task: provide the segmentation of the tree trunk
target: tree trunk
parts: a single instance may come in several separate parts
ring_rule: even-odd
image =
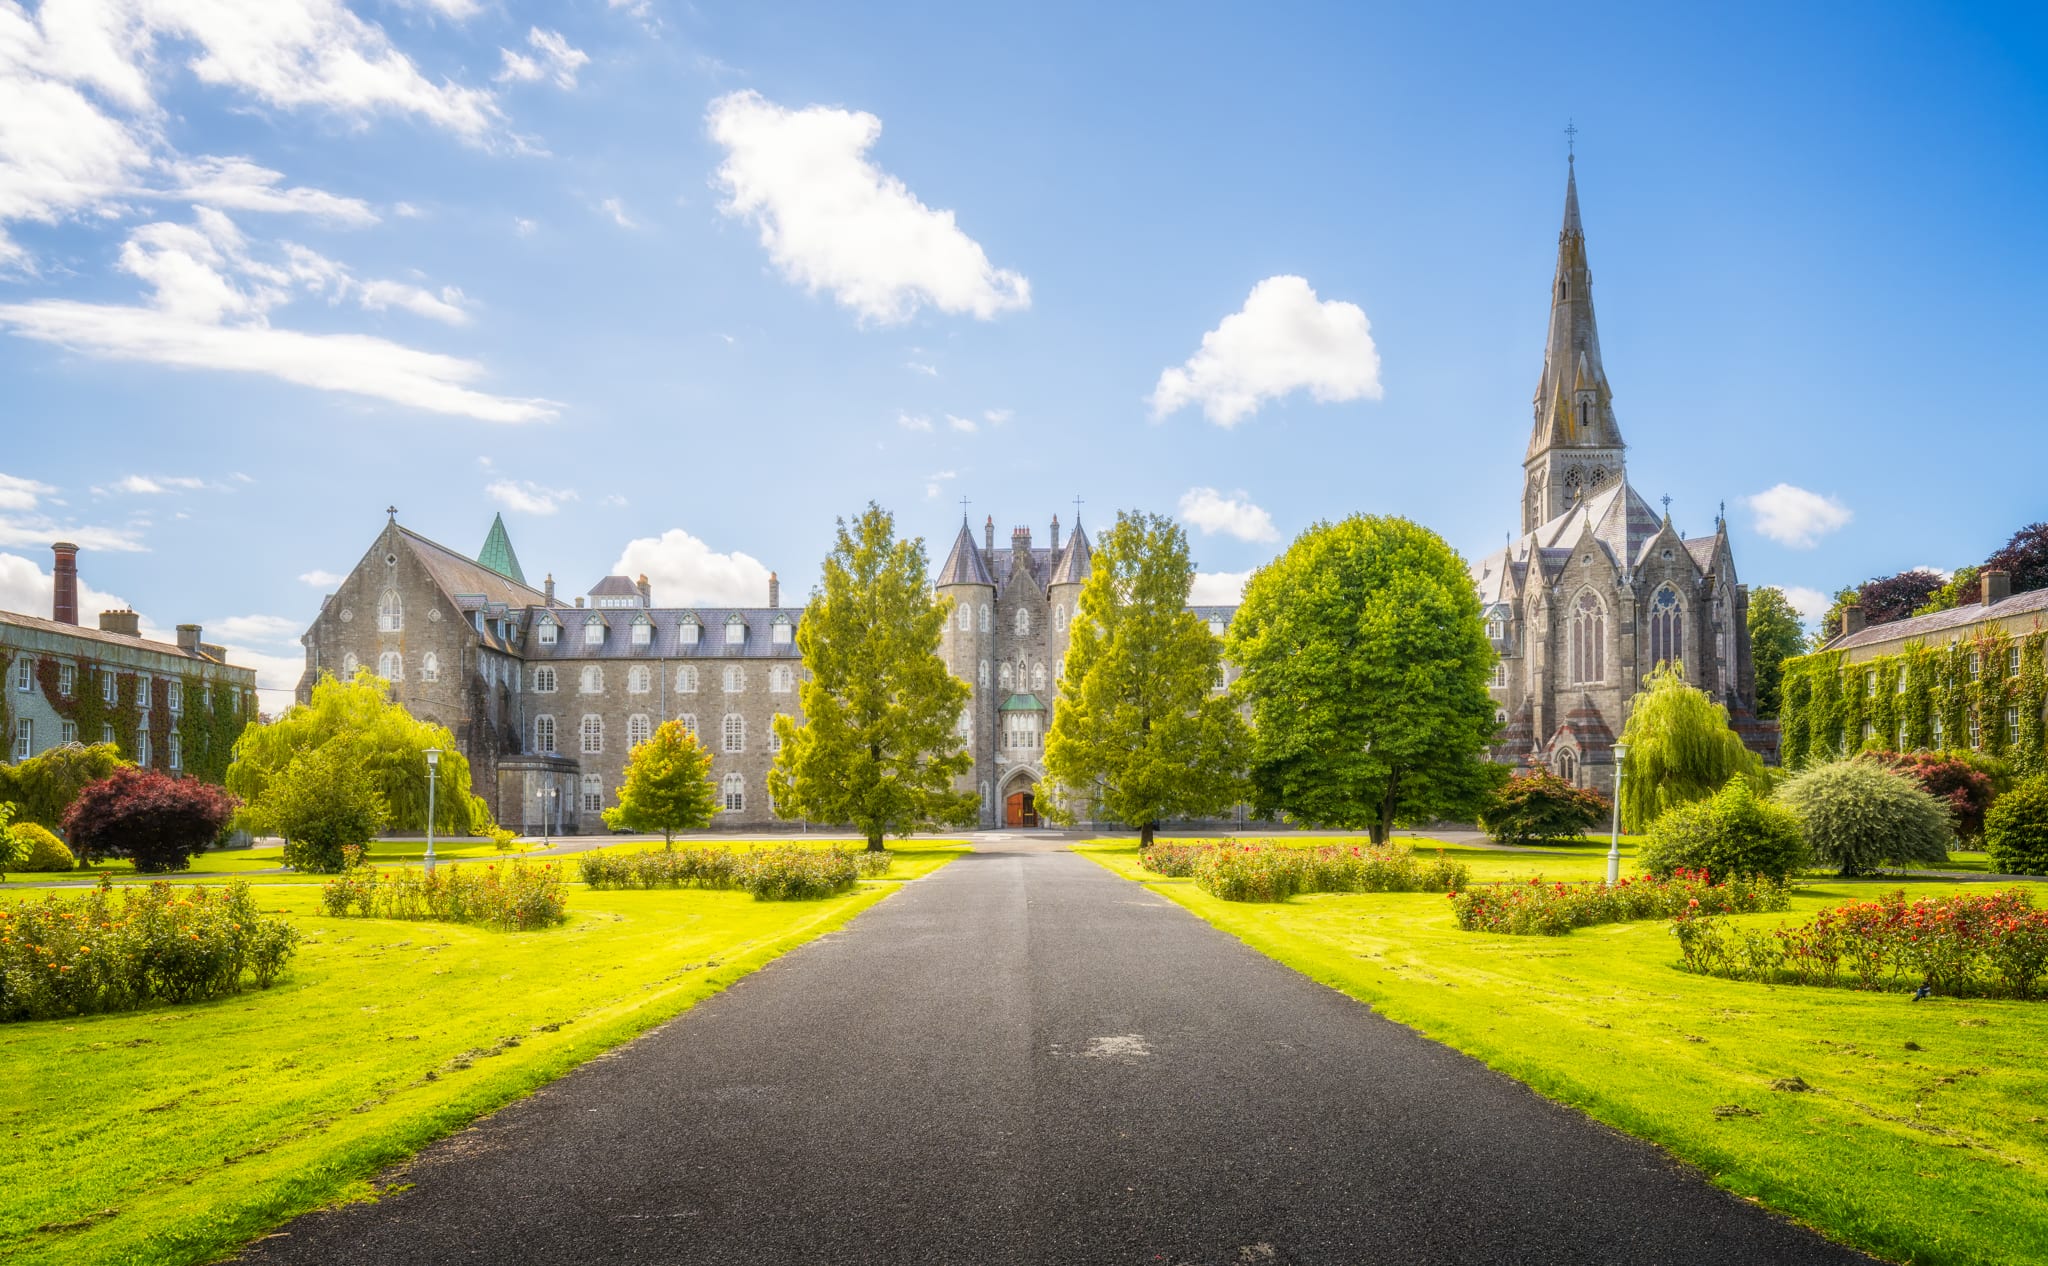
[[[867,836],[866,850],[872,852],[885,851],[884,838],[882,834],[877,833]]]
[[[1376,845],[1384,845],[1390,837],[1393,825],[1398,794],[1399,773],[1389,773],[1387,787],[1380,806],[1379,818],[1370,829],[1372,842]]]
[[[665,829],[665,850],[672,851],[673,847],[673,829]]]
[[[1140,827],[1140,849],[1148,849],[1153,846],[1157,826],[1157,822],[1147,822]]]

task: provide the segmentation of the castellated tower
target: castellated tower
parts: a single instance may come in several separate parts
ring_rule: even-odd
[[[972,687],[964,733],[977,770],[988,768],[994,750],[996,717],[1001,698],[994,698],[990,682],[996,585],[983,551],[976,546],[965,515],[951,550],[934,579],[935,594],[953,605],[941,647],[950,673]],[[970,775],[967,789],[981,791]],[[989,808],[984,802],[983,820],[988,822]]]

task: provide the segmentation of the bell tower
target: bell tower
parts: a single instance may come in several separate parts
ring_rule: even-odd
[[[1601,360],[1585,241],[1576,189],[1575,160],[1570,160],[1544,361],[1534,397],[1532,433],[1525,460],[1522,530],[1526,533],[1569,511],[1582,500],[1609,489],[1625,479],[1625,446],[1613,414],[1611,397]]]

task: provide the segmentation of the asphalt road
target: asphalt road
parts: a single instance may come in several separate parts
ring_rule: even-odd
[[[1623,1137],[1262,957],[1171,904],[1055,846],[969,855],[646,1036],[420,1155],[403,1178],[415,1185],[378,1203],[307,1215],[245,1256],[257,1263],[1110,1263],[1247,1266],[1269,1263],[1839,1263],[1868,1261],[1717,1190],[1648,1146]]]

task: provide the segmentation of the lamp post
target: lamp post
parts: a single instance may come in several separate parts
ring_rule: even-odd
[[[1617,742],[1612,748],[1616,772],[1612,827],[1609,852],[1607,856],[1607,885],[1611,888],[1618,884],[1620,864],[1619,843],[1619,817],[1623,777],[1625,773],[1626,746]]]
[[[550,846],[549,839],[549,816],[552,802],[557,794],[556,790],[550,786],[537,790],[537,796],[540,801],[541,823],[543,830],[543,843],[544,849]]]
[[[435,815],[436,779],[438,761],[442,753],[439,749],[427,749],[424,754],[426,759],[429,778],[429,788],[426,849],[424,857],[425,869],[431,875],[435,865],[434,836]]]

